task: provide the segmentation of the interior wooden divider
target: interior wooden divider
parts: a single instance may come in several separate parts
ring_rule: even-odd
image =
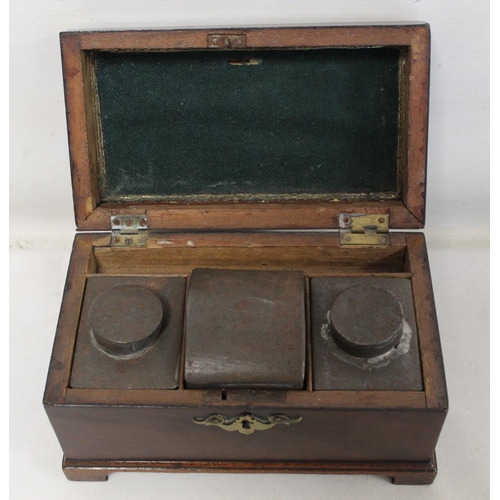
[[[405,248],[388,246],[377,248],[310,247],[212,247],[136,248],[113,248],[107,247],[95,248],[94,253],[98,273],[109,274],[156,274],[189,275],[194,268],[246,269],[277,270],[283,269],[294,270],[302,270],[307,274],[343,272],[404,272]]]

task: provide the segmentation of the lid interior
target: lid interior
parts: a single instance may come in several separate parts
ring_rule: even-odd
[[[103,202],[167,200],[179,201],[244,200],[385,200],[401,198],[400,166],[400,75],[404,49],[396,47],[341,48],[235,51],[136,52],[96,51],[93,56],[97,125],[100,130],[99,189]]]
[[[78,230],[109,230],[111,217],[118,214],[147,215],[148,228],[161,230],[306,229],[337,228],[342,213],[389,214],[389,228],[396,229],[424,227],[430,34],[427,24],[412,23],[400,25],[268,28],[86,32],[61,33],[61,42],[76,223]]]

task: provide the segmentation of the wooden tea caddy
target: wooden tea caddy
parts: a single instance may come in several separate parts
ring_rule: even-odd
[[[424,23],[318,27],[79,32],[62,33],[61,39],[74,203],[77,228],[44,396],[44,406],[64,452],[63,470],[69,480],[106,480],[111,471],[287,472],[386,475],[399,484],[432,484],[437,472],[434,450],[446,415],[448,403],[439,335],[424,234],[416,232],[391,231],[423,228],[424,222],[429,75],[430,30]],[[389,196],[328,193],[287,196],[270,192],[265,195],[157,196],[103,196],[102,168],[105,162],[102,118],[96,87],[95,54],[193,54],[201,51],[208,56],[226,51],[241,52],[244,56],[228,62],[245,70],[261,63],[261,57],[295,49],[306,55],[328,48],[346,50],[383,47],[398,50],[397,190]],[[74,388],[69,384],[87,278],[102,276],[189,276],[194,268],[302,270],[308,280],[315,277],[366,278],[403,278],[411,280],[420,355],[422,391],[362,390],[314,390],[310,318],[307,322],[306,372],[303,390],[186,389],[183,379],[185,346],[183,339],[178,389]],[[292,425],[276,425],[265,432],[225,432],[215,426],[194,425],[194,420],[220,414],[230,420],[254,418],[264,420],[279,413],[301,421]],[[217,130],[225,131],[223,123],[210,123]]]

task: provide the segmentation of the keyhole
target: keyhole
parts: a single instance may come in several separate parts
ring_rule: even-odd
[[[250,430],[251,428],[250,422],[245,420],[245,421],[242,422],[242,427],[247,430]]]

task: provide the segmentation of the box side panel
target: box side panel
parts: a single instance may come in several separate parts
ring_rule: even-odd
[[[242,408],[215,409],[210,407],[176,408],[156,407],[63,406],[47,406],[46,410],[67,458],[83,460],[216,460],[243,461],[259,460],[398,461],[429,461],[433,454],[445,417],[445,412],[434,410],[361,410],[280,408],[278,412],[268,408],[248,408],[249,413],[265,420],[272,414],[280,413],[294,419],[302,417],[301,421],[290,425],[277,425],[264,431],[259,430],[247,435],[236,431],[228,432],[216,426],[195,425],[193,418],[205,418],[216,413],[229,417],[234,417],[244,412]]]
[[[407,242],[407,260],[409,268],[413,274],[412,282],[421,356],[424,385],[428,408],[448,410],[448,397],[443,359],[436,308],[433,292],[429,262],[424,233],[406,234]]]
[[[53,404],[63,402],[68,387],[75,340],[78,327],[81,306],[85,289],[86,279],[86,273],[95,271],[96,265],[92,252],[93,244],[99,241],[100,236],[95,234],[76,234],[66,280],[60,312],[43,399],[45,404]]]

